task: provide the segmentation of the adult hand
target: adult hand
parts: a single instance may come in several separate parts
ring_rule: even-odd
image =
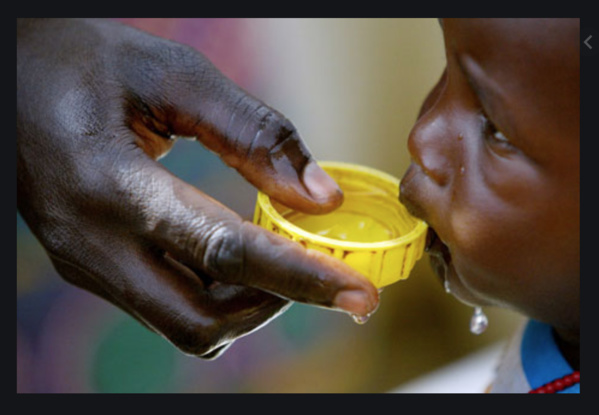
[[[343,196],[334,182],[319,167],[286,117],[249,95],[221,74],[207,59],[193,49],[108,20],[18,20],[17,25],[17,208],[48,253],[58,273],[67,281],[108,300],[172,342],[185,353],[207,358],[217,357],[232,341],[261,327],[288,307],[291,300],[365,316],[375,309],[379,300],[376,289],[361,275],[336,259],[304,248],[253,225],[202,192],[171,174],[156,160],[168,152],[178,136],[194,137],[257,187],[286,205],[310,213],[324,213],[339,207]]]

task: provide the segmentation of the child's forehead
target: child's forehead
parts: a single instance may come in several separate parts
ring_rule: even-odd
[[[530,60],[532,64],[536,63],[541,64],[538,59],[561,59],[579,53],[579,19],[452,19],[444,20],[443,25],[448,47],[457,49],[458,52],[464,52],[505,61],[507,59],[521,59]]]
[[[443,22],[447,53],[458,60],[468,57],[478,64],[483,72],[491,81],[503,84],[506,88],[529,89],[528,94],[533,93],[548,99],[552,90],[560,87],[560,80],[579,78],[579,19],[451,19]]]

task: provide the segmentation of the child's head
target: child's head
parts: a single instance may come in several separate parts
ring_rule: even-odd
[[[518,19],[442,20],[446,51],[447,67],[440,80],[426,100],[409,138],[412,163],[402,180],[401,199],[415,215],[427,221],[433,230],[429,254],[434,268],[456,297],[471,305],[495,305],[509,308],[553,325],[565,340],[577,342],[579,326],[579,194],[579,21],[575,19],[539,20]]]

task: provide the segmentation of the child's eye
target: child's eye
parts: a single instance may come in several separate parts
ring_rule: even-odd
[[[488,140],[491,144],[500,146],[505,149],[514,149],[513,145],[507,137],[500,131],[496,127],[485,115],[481,115],[483,124],[483,134],[486,140]]]

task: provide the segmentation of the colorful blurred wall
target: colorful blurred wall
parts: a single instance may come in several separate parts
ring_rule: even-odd
[[[497,309],[485,310],[491,322],[488,331],[478,337],[469,333],[468,322],[473,310],[446,294],[438,280],[432,275],[426,257],[418,263],[410,278],[383,290],[379,309],[366,325],[357,325],[345,314],[297,304],[271,324],[236,342],[222,357],[210,362],[184,355],[113,306],[63,281],[53,269],[45,253],[17,212],[17,393],[139,392],[144,393],[265,392],[385,392],[484,347],[506,339],[521,319],[515,314]],[[192,46],[204,53],[215,65],[247,91],[284,113],[295,125],[316,158],[366,164],[400,177],[408,166],[407,137],[424,96],[440,75],[445,62],[441,32],[436,19],[380,19],[118,19],[122,22]],[[180,142],[161,162],[180,177],[218,199],[248,219],[253,213],[256,191],[198,143]]]

